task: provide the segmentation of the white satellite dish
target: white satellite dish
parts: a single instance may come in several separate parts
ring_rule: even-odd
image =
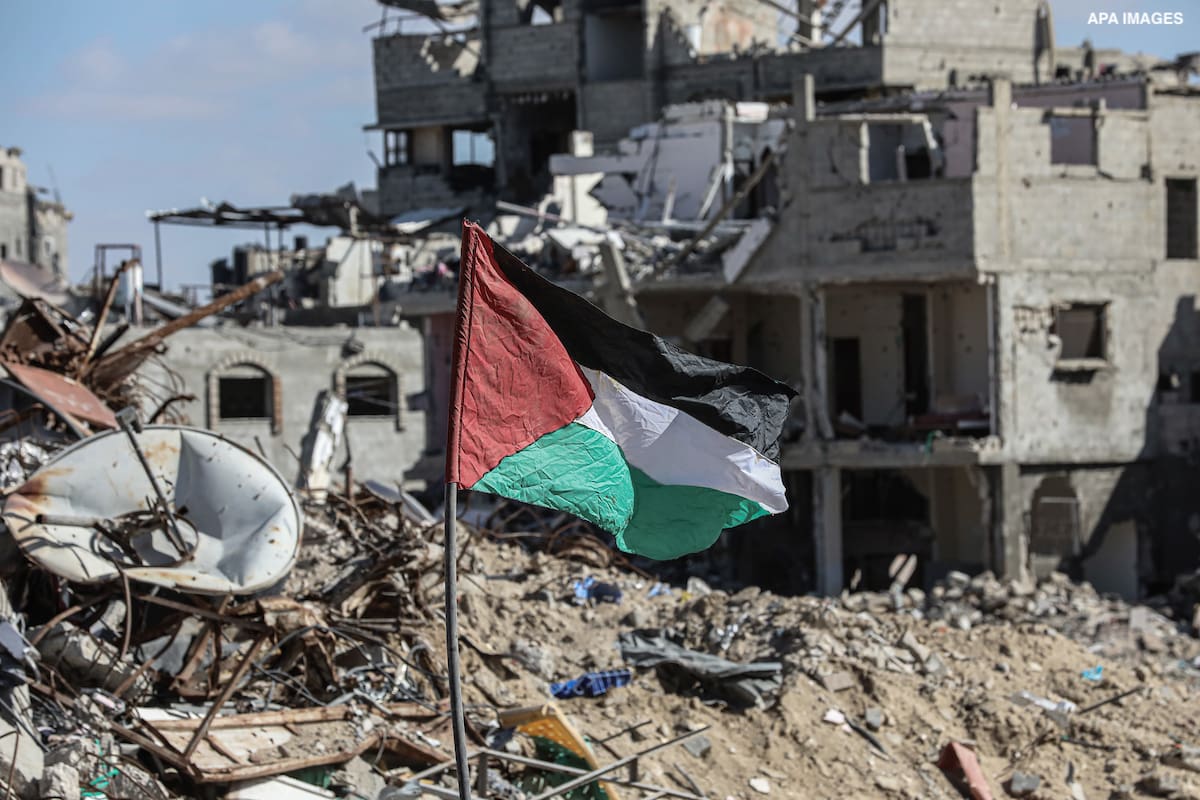
[[[173,522],[158,512],[157,494],[125,431],[117,430],[94,435],[60,452],[4,501],[3,519],[26,556],[46,570],[74,582],[92,584],[115,580],[123,573],[130,579],[199,594],[252,593],[272,586],[287,574],[296,559],[302,527],[300,508],[284,480],[272,466],[249,451],[213,433],[180,426],[146,426],[135,438],[166,500]]]

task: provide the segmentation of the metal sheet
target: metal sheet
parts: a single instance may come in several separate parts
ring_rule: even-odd
[[[38,523],[39,517],[115,520],[150,508],[154,491],[123,431],[101,433],[62,451],[5,500],[2,517],[25,554],[48,571],[78,583],[100,583],[118,578],[122,570],[130,579],[200,594],[248,593],[266,589],[281,580],[293,566],[300,542],[301,512],[289,488],[277,471],[255,454],[208,431],[178,426],[147,426],[137,439],[183,530],[185,542],[195,547],[190,558],[181,564],[164,531],[151,527],[128,541],[142,563],[133,563],[113,540],[82,524]]]
[[[68,282],[50,270],[31,263],[0,260],[0,279],[17,294],[25,298],[37,298],[61,306],[66,305],[70,298]]]
[[[4,365],[12,375],[32,393],[45,401],[49,406],[71,415],[75,418],[103,428],[113,429],[117,427],[117,421],[113,411],[91,391],[84,386],[60,374],[40,368],[12,363]]]

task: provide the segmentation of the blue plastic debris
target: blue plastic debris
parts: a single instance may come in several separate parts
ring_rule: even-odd
[[[623,596],[621,589],[613,584],[596,581],[594,577],[590,576],[582,581],[575,580],[573,586],[576,604],[583,605],[588,601],[620,603]]]
[[[610,689],[622,687],[628,685],[632,679],[631,669],[622,669],[587,673],[576,679],[551,684],[550,689],[553,696],[559,699],[566,699],[579,696],[590,697],[598,697],[606,694]]]
[[[1098,665],[1093,668],[1084,670],[1081,673],[1081,677],[1090,681],[1100,681],[1103,676],[1103,665]]]
[[[658,582],[653,585],[648,593],[647,597],[653,597],[661,595],[671,595],[671,588],[665,583]]]

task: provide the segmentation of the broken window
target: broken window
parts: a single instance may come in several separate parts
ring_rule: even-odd
[[[562,10],[560,0],[518,0],[518,18],[522,24],[531,25],[541,25],[552,24],[561,20]]]
[[[1051,138],[1050,157],[1052,164],[1070,164],[1097,165],[1097,152],[1094,119],[1090,116],[1049,116]]]
[[[411,146],[409,132],[405,130],[385,130],[384,137],[385,165],[389,166],[406,165],[411,162]]]
[[[832,342],[832,394],[834,405],[833,412],[835,417],[847,412],[857,420],[862,420],[862,379],[860,345],[859,338],[835,338]]]
[[[270,377],[264,374],[250,376],[223,376],[218,379],[219,418],[223,420],[268,420],[272,418],[272,389]]]
[[[928,122],[900,122],[874,123],[866,126],[866,141],[868,149],[868,182],[928,179],[942,175],[944,168],[944,155]]]
[[[1059,338],[1061,345],[1060,360],[1105,360],[1106,342],[1106,306],[1101,304],[1072,304],[1056,308],[1051,332]]]
[[[1193,179],[1166,179],[1166,258],[1171,259],[1194,259],[1198,258],[1197,235],[1197,180]]]
[[[640,55],[644,48],[644,19],[641,5],[616,5],[588,13],[584,16],[584,50],[586,78],[590,81],[612,81],[638,79],[644,75],[643,60]]]
[[[901,319],[906,415],[911,416],[924,414],[930,409],[930,378],[927,299],[925,295],[905,294],[902,298],[902,315]]]
[[[452,162],[454,166],[475,165],[491,167],[495,161],[495,148],[489,132],[481,131],[457,129],[452,131]]]
[[[1189,402],[1192,404],[1200,404],[1200,371],[1193,371],[1190,373],[1189,396]]]
[[[865,6],[861,24],[861,44],[865,46],[877,45],[881,43],[882,37],[887,31],[887,8],[886,3],[876,0],[866,0],[870,4]]]
[[[347,415],[351,417],[392,417],[398,412],[397,383],[395,374],[384,368],[376,366],[357,369],[345,377],[345,398],[347,402]]]
[[[1079,504],[1077,496],[1068,479],[1063,476],[1048,476],[1042,480],[1034,494],[1031,512],[1029,550],[1035,561],[1034,566],[1036,573],[1048,572],[1057,566],[1058,560],[1077,554],[1080,546],[1080,527]],[[1038,556],[1046,560],[1046,564],[1037,563]]]

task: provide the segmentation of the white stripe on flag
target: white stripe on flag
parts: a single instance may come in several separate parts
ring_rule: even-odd
[[[662,484],[695,486],[722,491],[759,503],[770,513],[780,513],[788,507],[779,467],[751,447],[714,430],[685,412],[636,394],[606,374],[587,368],[581,368],[596,394],[593,406],[575,421],[610,438],[621,448],[628,462]]]

